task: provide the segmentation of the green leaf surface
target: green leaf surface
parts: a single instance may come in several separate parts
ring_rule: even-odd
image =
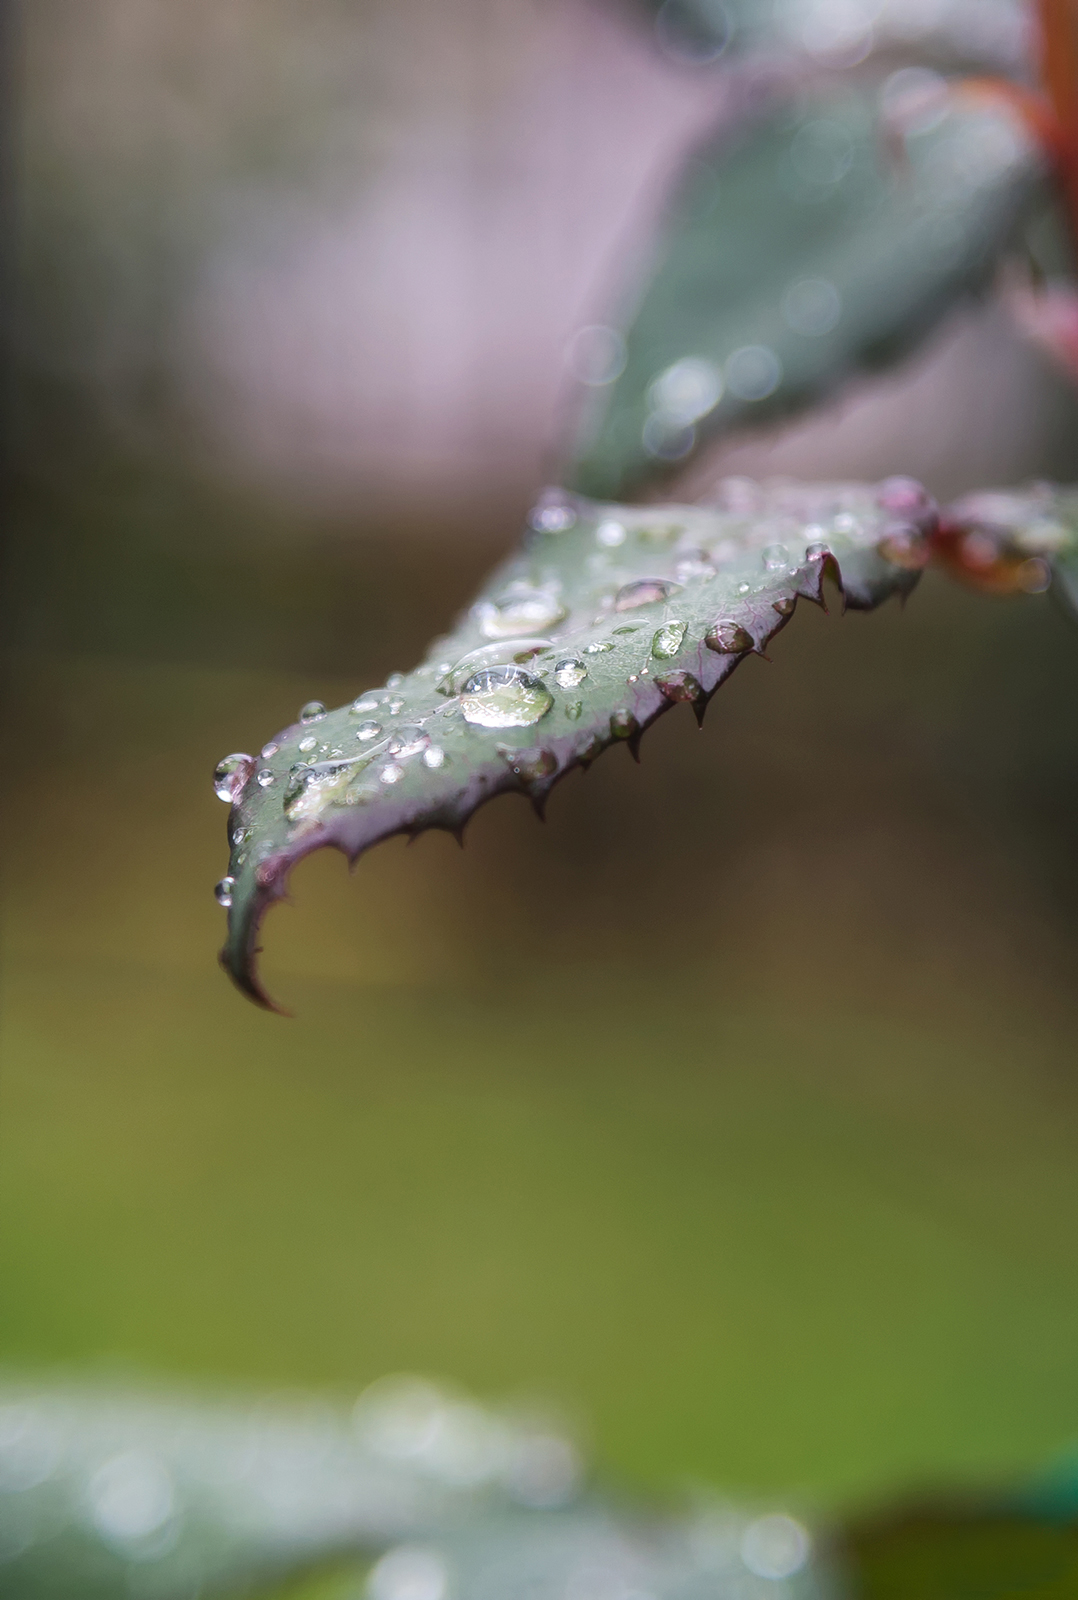
[[[523,549],[500,568],[451,634],[434,642],[422,664],[332,712],[315,703],[265,745],[259,757],[239,753],[223,760],[215,775],[216,792],[229,803],[230,868],[217,897],[230,908],[223,962],[242,991],[268,1006],[256,969],[258,929],[266,908],[284,895],[291,866],[314,850],[332,845],[353,860],[380,839],[433,827],[459,832],[479,804],[502,792],[524,791],[540,811],[554,782],[622,741],[634,750],[647,725],[678,703],[688,703],[700,719],[711,695],[749,652],[762,651],[803,597],[818,602],[826,572],[841,584],[847,605],[867,609],[913,587],[928,556],[936,509],[920,485],[898,478],[875,488],[862,485],[768,486],[728,479],[718,504],[633,507],[594,503],[552,492],[535,507]]]
[[[727,133],[693,158],[660,240],[654,271],[627,333],[625,367],[612,384],[594,387],[584,412],[571,482],[590,495],[617,498],[684,461],[701,443],[725,431],[808,406],[860,371],[886,366],[908,352],[964,294],[984,288],[1041,183],[1042,159],[1029,136],[1003,102],[981,91],[952,89],[939,79],[876,91],[861,85],[813,90],[748,126],[733,143]]]

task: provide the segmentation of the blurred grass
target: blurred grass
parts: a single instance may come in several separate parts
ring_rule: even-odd
[[[1074,1078],[1076,638],[1043,599],[1000,608],[929,583],[905,611],[842,619],[801,611],[766,663],[750,662],[714,703],[703,738],[678,711],[647,738],[639,771],[618,751],[555,795],[545,830],[512,798],[476,817],[463,855],[442,835],[381,847],[349,878],[340,857],[315,857],[296,874],[296,904],[270,920],[266,972],[295,1019],[263,1017],[232,994],[213,962],[222,923],[209,891],[224,862],[224,816],[206,776],[225,749],[257,747],[312,694],[335,702],[405,662],[377,630],[329,630],[335,660],[354,647],[356,671],[334,678],[312,640],[323,603],[341,614],[356,573],[391,609],[407,591],[406,646],[438,630],[461,580],[451,552],[385,542],[318,556],[309,590],[289,589],[289,557],[254,602],[235,580],[232,659],[204,665],[203,600],[163,584],[161,648],[124,633],[126,567],[115,555],[56,572],[51,616],[88,595],[78,654],[28,626],[10,669],[2,1116],[0,1127],[0,1358],[11,1365],[124,1367],[244,1383],[354,1387],[390,1369],[419,1368],[492,1394],[538,1389],[587,1418],[605,1472],[655,1489],[701,1478],[744,1490],[791,1489],[825,1506],[913,1485],[1006,1478],[1078,1435],[1078,1091]],[[273,623],[295,606],[292,663],[239,664],[266,608]],[[192,564],[237,559],[196,543]],[[91,603],[111,582],[119,590],[110,612]]]

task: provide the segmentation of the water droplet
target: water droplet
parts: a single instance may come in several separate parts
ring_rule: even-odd
[[[421,726],[405,726],[400,728],[388,745],[388,753],[392,756],[405,758],[420,753],[430,744],[430,737]]]
[[[822,542],[815,542],[810,544],[806,547],[805,556],[806,562],[815,562],[823,560],[831,554],[828,545]]]
[[[681,583],[706,580],[716,575],[716,568],[704,550],[692,550],[683,553],[679,558],[675,567],[676,576]]]
[[[253,757],[245,753],[233,753],[222,759],[216,766],[213,777],[214,791],[219,799],[230,804],[236,800],[247,783],[255,763]]]
[[[483,667],[496,666],[513,663],[524,666],[530,660],[553,649],[550,640],[541,636],[513,638],[482,646],[470,651],[454,663],[449,664],[436,686],[439,693],[449,696],[456,695],[468,678]]]
[[[380,770],[379,779],[383,784],[390,785],[397,783],[405,776],[405,769],[396,762],[389,762]]]
[[[252,830],[248,827],[241,826],[236,828],[231,834],[230,841],[232,848],[236,849],[246,843],[251,836]]]
[[[655,677],[656,685],[667,699],[676,702],[694,702],[700,699],[703,693],[702,687],[696,676],[684,671],[676,671]]]
[[[762,559],[764,567],[769,571],[776,572],[784,572],[788,569],[789,561],[789,553],[786,547],[780,544],[774,544],[765,548],[762,552]]]
[[[626,681],[628,685],[634,685],[638,680],[638,674],[631,674],[627,677]]]
[[[590,655],[595,655],[609,652],[613,650],[615,645],[610,641],[595,641],[584,647],[584,653]]]
[[[317,745],[317,740],[313,735],[306,737],[299,742],[298,748],[300,752],[308,753],[314,750]]]
[[[786,617],[790,616],[794,612],[795,606],[795,602],[794,598],[788,597],[784,597],[772,603],[772,609],[781,616]]]
[[[349,709],[351,714],[360,715],[374,711],[378,709],[379,701],[375,696],[365,695],[354,700]]]
[[[622,625],[613,629],[614,635],[628,635],[640,631],[641,624],[632,624],[630,625]]]
[[[369,742],[379,737],[383,731],[382,725],[376,721],[369,720],[362,723],[356,730],[356,739],[361,742]]]
[[[652,643],[652,655],[658,659],[669,659],[676,655],[682,646],[686,632],[686,624],[679,621],[672,621],[665,624],[655,632]]]
[[[390,697],[385,704],[385,709],[389,716],[393,716],[398,715],[405,705],[405,699],[398,697]]]
[[[266,788],[272,785],[275,780],[275,776],[273,772],[270,768],[266,767],[259,770],[256,775],[256,780],[260,787]]]
[[[324,704],[318,701],[310,701],[302,707],[299,716],[300,722],[305,724],[317,720],[326,714],[326,708]]]
[[[666,580],[656,579],[642,579],[629,583],[620,589],[615,598],[614,609],[620,613],[649,604],[663,602],[679,590],[680,585]]]
[[[744,627],[732,620],[720,620],[714,624],[705,636],[705,643],[709,649],[717,653],[730,654],[739,654],[753,647],[753,638]]]
[[[230,876],[226,876],[217,883],[214,890],[215,899],[220,906],[227,909],[232,905],[233,893],[235,886],[235,879]]]
[[[386,680],[386,687],[390,689],[397,689],[405,682],[405,675],[400,672],[394,672],[389,675]]]
[[[536,588],[523,583],[513,584],[499,599],[479,602],[473,612],[483,634],[489,639],[510,639],[547,629],[566,618],[567,611],[557,594],[549,589]]]
[[[750,592],[750,584],[746,582],[743,582],[738,585],[738,593],[743,595]]]
[[[692,424],[713,410],[723,395],[723,376],[713,362],[700,357],[685,357],[666,368],[648,387],[648,401],[653,411],[669,418],[676,425]]]
[[[579,720],[583,711],[583,705],[581,701],[575,701],[566,705],[565,710],[566,717],[571,720]]]
[[[279,743],[272,741],[262,747],[260,754],[263,760],[268,760],[278,753],[280,748]]]
[[[638,728],[638,723],[634,714],[629,709],[619,709],[612,714],[610,721],[611,735],[616,739],[630,739]]]
[[[597,526],[595,536],[597,543],[606,548],[617,548],[625,542],[627,536],[625,527],[620,523],[614,520],[604,520]]]
[[[769,347],[759,345],[744,347],[734,352],[728,359],[725,366],[726,383],[731,393],[746,402],[758,402],[772,395],[778,388],[782,380],[783,370],[777,355]]]
[[[929,510],[932,505],[931,497],[918,481],[907,477],[892,477],[879,484],[876,499],[881,508],[896,514],[909,514]]]
[[[483,669],[473,675],[464,686],[461,697],[461,709],[466,721],[474,725],[493,728],[528,726],[538,721],[549,712],[554,702],[552,695],[545,685],[518,666],[507,664]]]
[[[448,759],[446,751],[440,746],[431,744],[423,753],[423,762],[429,769],[438,769],[447,763]]]
[[[557,757],[551,751],[540,748],[514,749],[499,744],[498,752],[510,767],[514,774],[526,782],[533,782],[554,774],[558,767]]]
[[[578,686],[587,676],[587,666],[577,657],[566,657],[557,663],[554,670],[554,678],[556,683],[560,688],[567,689]]]
[[[537,533],[560,533],[568,531],[577,523],[577,513],[575,505],[562,489],[552,488],[542,492],[529,516],[529,525]]]

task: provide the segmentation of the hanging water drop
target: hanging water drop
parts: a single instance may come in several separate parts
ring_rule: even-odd
[[[226,876],[217,883],[214,890],[215,899],[220,906],[227,909],[231,907],[235,885],[235,879],[230,876]]]
[[[680,621],[672,621],[665,624],[655,632],[652,643],[652,655],[658,659],[670,659],[678,653],[684,640],[687,625]]]
[[[318,701],[312,701],[305,704],[301,709],[299,716],[300,722],[306,724],[317,720],[326,714],[326,708],[324,704]]]
[[[421,726],[405,726],[400,729],[388,745],[388,754],[394,757],[407,757],[420,753],[430,744],[430,737]]]
[[[795,607],[795,599],[791,597],[784,597],[772,603],[772,609],[782,617],[788,617],[793,614]]]
[[[732,620],[722,620],[715,623],[705,636],[705,643],[710,650],[723,654],[739,654],[753,648],[753,639],[746,629]]]
[[[250,776],[255,763],[253,757],[245,753],[233,753],[222,759],[216,766],[213,777],[214,791],[217,797],[224,802],[231,804],[238,798]]]
[[[554,671],[554,679],[559,688],[568,689],[578,686],[587,676],[587,666],[577,657],[567,657],[557,662]]]
[[[554,703],[553,697],[545,685],[518,666],[505,664],[480,670],[467,680],[461,695],[461,709],[466,721],[474,725],[493,728],[528,726],[537,722],[548,713]]]
[[[680,584],[655,578],[637,580],[623,586],[615,596],[614,609],[621,612],[664,601],[680,589]]]

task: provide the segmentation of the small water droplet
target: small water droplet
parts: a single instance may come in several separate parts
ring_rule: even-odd
[[[652,655],[658,659],[669,659],[676,655],[682,646],[686,631],[686,623],[679,621],[672,621],[665,624],[655,632],[652,643]]]
[[[232,905],[233,893],[235,886],[235,879],[230,876],[226,876],[217,883],[214,890],[215,899],[220,906],[227,909]]]
[[[524,583],[513,584],[499,599],[478,602],[473,612],[483,634],[489,639],[509,639],[546,630],[566,617],[567,611],[557,594],[550,589],[536,588]]]
[[[356,739],[360,742],[369,742],[379,737],[383,731],[382,725],[376,721],[369,720],[362,723],[356,730]]]
[[[614,520],[604,520],[597,526],[595,536],[597,543],[606,548],[616,548],[624,544],[627,536],[625,527],[620,523]]]
[[[529,515],[529,525],[534,531],[542,533],[560,533],[568,531],[576,524],[577,514],[574,504],[562,490],[553,488],[543,491]]]
[[[703,693],[702,685],[693,674],[681,670],[655,677],[655,684],[667,699],[676,702],[694,702],[700,699]]]
[[[580,700],[566,704],[565,711],[566,717],[571,720],[577,720],[581,717],[583,710],[583,704]]]
[[[271,741],[262,747],[260,754],[263,760],[268,760],[278,753],[280,748],[279,744],[275,741]]]
[[[795,606],[795,600],[790,597],[784,597],[772,603],[772,609],[781,616],[786,617],[790,616],[794,612]]]
[[[753,647],[753,638],[744,627],[732,620],[722,620],[715,623],[705,636],[705,643],[709,649],[717,653],[730,654],[739,654]]]
[[[638,722],[633,712],[627,709],[619,709],[612,714],[610,721],[611,734],[616,739],[630,739],[638,728]]]
[[[398,715],[405,705],[405,699],[398,697],[391,697],[386,702],[385,708],[387,713],[391,716]]]
[[[590,655],[595,655],[609,652],[614,649],[613,643],[609,641],[595,641],[585,646],[584,653]]]
[[[738,585],[738,593],[743,595],[746,594],[750,591],[750,584],[746,582],[743,582]]]
[[[566,657],[557,663],[554,670],[554,678],[556,683],[560,688],[567,689],[578,686],[587,676],[587,666],[577,657]]]
[[[634,685],[638,680],[638,674],[630,674],[626,681],[628,685]]]
[[[679,581],[683,583],[706,580],[716,575],[716,569],[706,552],[699,550],[691,550],[680,555],[675,567],[675,572]]]
[[[614,605],[615,611],[622,612],[637,608],[644,605],[663,602],[679,590],[680,586],[670,581],[658,579],[641,579],[623,586],[616,595]]]
[[[299,751],[306,753],[313,751],[316,747],[318,741],[313,735],[309,735],[300,741],[298,747]]]
[[[394,757],[409,757],[422,751],[431,743],[429,734],[420,726],[402,726],[388,745],[388,753]]]
[[[727,360],[724,371],[727,387],[734,396],[748,402],[758,402],[772,395],[780,386],[783,375],[782,365],[774,351],[770,347],[757,345],[744,347],[734,352]]]
[[[762,553],[763,566],[770,571],[777,572],[786,571],[789,564],[789,551],[783,544],[774,544],[765,548]]]
[[[386,680],[386,687],[390,689],[397,689],[404,683],[405,677],[403,673],[399,672],[394,672],[389,675]]]
[[[473,675],[464,686],[461,696],[461,709],[466,721],[474,725],[493,728],[528,726],[538,721],[549,712],[554,703],[552,694],[540,681],[517,666],[507,664],[483,669]]]
[[[423,753],[423,762],[429,769],[436,769],[445,765],[448,760],[447,752],[440,746],[431,744]]]
[[[216,766],[213,777],[214,791],[219,799],[230,804],[236,800],[244,788],[254,766],[254,758],[246,753],[233,753],[222,759]]]
[[[300,722],[306,724],[317,720],[326,714],[326,708],[324,704],[318,701],[310,701],[302,707],[299,716]]]
[[[266,767],[260,769],[256,775],[256,780],[260,787],[266,788],[272,785],[275,780],[275,776],[273,772],[270,768]]]
[[[831,554],[828,545],[823,542],[813,542],[806,547],[805,558],[807,562],[815,562],[823,560]]]
[[[526,782],[534,782],[556,773],[558,766],[557,758],[552,751],[540,748],[514,749],[499,744],[498,752],[510,767],[514,774]]]
[[[230,839],[231,846],[235,849],[245,844],[251,836],[252,830],[248,827],[241,826],[236,828],[232,833]]]
[[[380,770],[379,779],[383,784],[390,785],[397,783],[405,776],[405,769],[396,762],[389,762]]]
[[[379,701],[375,696],[365,695],[354,700],[349,709],[351,714],[360,715],[374,711],[378,709]]]

